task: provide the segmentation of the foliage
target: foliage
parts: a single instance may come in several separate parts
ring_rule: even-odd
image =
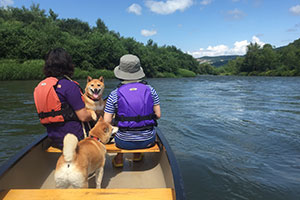
[[[26,67],[24,61],[39,60],[43,59],[47,52],[51,49],[58,47],[63,47],[69,52],[73,59],[76,69],[74,76],[86,78],[86,75],[92,72],[103,73],[112,78],[112,73],[106,70],[112,70],[119,64],[119,60],[121,56],[128,53],[137,55],[141,59],[141,64],[147,77],[165,77],[188,76],[193,75],[200,72],[198,63],[192,56],[185,53],[173,46],[163,46],[159,47],[153,40],[149,40],[146,44],[140,43],[131,38],[120,37],[120,34],[108,29],[104,22],[99,18],[96,22],[96,27],[90,27],[89,24],[78,19],[61,19],[51,8],[48,13],[44,10],[40,9],[38,4],[33,4],[29,9],[24,7],[20,8],[9,7],[6,9],[0,7],[0,59],[10,67],[0,68],[5,70],[5,74],[1,74],[1,80],[8,79],[25,79],[25,77],[35,78],[39,78],[40,75],[33,76],[25,73],[23,78],[19,75],[15,74],[11,76],[10,68],[16,69],[20,66],[21,70],[26,71]],[[13,66],[6,60],[14,60],[15,65]],[[28,72],[30,67],[28,65]]]
[[[145,44],[138,42],[133,38],[127,38],[123,37],[118,33],[109,29],[101,19],[97,19],[95,27],[90,27],[89,24],[78,19],[61,19],[51,8],[48,13],[44,10],[40,9],[38,4],[32,4],[31,8],[0,8],[0,80],[19,79],[39,79],[43,77],[41,70],[44,57],[49,50],[58,47],[64,47],[71,55],[76,68],[74,76],[77,78],[86,78],[87,74],[95,73],[97,75],[103,74],[107,77],[113,77],[112,69],[119,64],[119,60],[121,56],[128,53],[138,55],[147,78],[158,77],[189,77],[198,74],[244,75],[283,76],[300,76],[300,39],[297,40],[285,47],[275,49],[269,44],[260,47],[257,43],[252,43],[248,45],[246,55],[229,61],[226,65],[216,68],[209,64],[200,64],[190,55],[183,52],[175,46],[159,46],[151,39]]]
[[[179,68],[178,71],[178,76],[185,77],[195,77],[196,75],[196,73],[186,69]]]
[[[0,60],[0,81],[3,80],[39,80],[44,78],[42,71],[44,64],[44,60],[32,60],[26,61],[24,62],[10,59]],[[114,74],[113,71],[111,71],[103,69],[101,70],[92,68],[87,71],[88,70],[83,70],[79,68],[75,68],[75,71],[73,77],[75,79],[86,79],[88,75],[97,78],[101,76],[105,78],[114,78]]]
[[[158,78],[176,78],[176,75],[174,73],[166,72],[158,72],[157,75]]]
[[[274,49],[270,44],[266,44],[261,47],[256,43],[252,43],[247,46],[247,54],[243,57],[239,57],[234,60],[229,61],[225,66],[217,70],[219,74],[228,75],[238,75],[261,76],[300,76],[300,38],[292,43],[285,47],[282,47],[278,49]]]
[[[44,76],[42,72],[42,66],[44,65],[44,61],[42,60],[32,60],[23,62],[19,62],[15,60],[11,60],[7,59],[8,60],[1,60],[0,65],[0,80],[27,80],[42,79]]]
[[[103,76],[105,79],[114,78],[114,73],[112,71],[104,70],[106,69],[102,70],[97,70],[89,71],[83,70],[79,68],[76,68],[73,76],[74,79],[86,79],[88,75],[89,76],[90,76],[94,78],[100,78],[98,77]]]
[[[208,74],[217,75],[218,73],[217,71],[219,70],[217,69],[211,65],[207,63],[202,63],[204,64],[200,64],[198,68],[197,73],[202,74]]]

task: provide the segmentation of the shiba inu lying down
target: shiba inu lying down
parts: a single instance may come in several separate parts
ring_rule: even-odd
[[[102,98],[102,95],[105,87],[104,83],[104,79],[102,76],[98,79],[94,79],[89,76],[87,78],[87,82],[84,95],[83,96],[86,108],[90,110],[92,110],[96,112],[98,118],[101,116],[103,116],[105,104],[105,102]],[[93,118],[95,121],[94,117]]]
[[[104,122],[103,118],[101,116],[100,118],[94,127],[90,131],[90,136],[79,142],[76,136],[72,134],[67,134],[64,139],[63,153],[60,157],[57,162],[55,174],[55,182],[57,188],[67,188],[71,186],[75,188],[88,188],[88,175],[95,172],[96,178],[96,187],[100,189],[102,180],[105,161],[105,157],[106,151],[105,145],[109,140],[111,136],[113,128],[109,123]]]

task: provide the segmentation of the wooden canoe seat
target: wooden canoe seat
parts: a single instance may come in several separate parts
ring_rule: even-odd
[[[106,149],[108,153],[137,153],[154,152],[160,152],[160,149],[157,143],[153,146],[149,148],[141,149],[129,150],[123,149],[119,149],[121,148],[116,147],[115,143],[110,143],[112,144],[106,144]]]
[[[117,147],[116,147],[115,143],[110,143],[112,144],[106,144],[106,149],[108,153],[137,153],[154,152],[160,152],[160,149],[157,143],[152,147],[144,149],[129,150],[121,149]],[[46,150],[46,152],[55,153],[59,153],[63,152],[59,149],[51,146]]]
[[[111,199],[120,200],[136,200],[140,199],[147,200],[175,200],[175,193],[174,189],[168,188],[156,188],[154,189],[18,189],[2,190],[0,193],[0,199],[7,200],[13,200],[17,199],[28,200],[35,200],[40,199],[47,200],[51,200],[55,199],[60,200],[70,200],[68,199],[77,200],[93,200],[97,199],[106,200],[113,200]]]
[[[46,150],[46,152],[53,153],[61,153],[63,152],[59,149],[51,146]]]

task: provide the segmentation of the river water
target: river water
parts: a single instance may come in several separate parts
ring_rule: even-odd
[[[149,83],[156,89],[160,97],[162,112],[162,117],[159,121],[159,126],[173,149],[183,176],[187,198],[192,200],[205,199],[222,199],[289,200],[300,199],[300,77],[261,77],[200,76],[193,78],[169,79],[148,79]],[[39,124],[35,110],[32,93],[34,88],[38,81],[1,81],[0,89],[0,165],[38,137],[45,129]],[[106,87],[105,96],[118,84],[118,80],[105,80]],[[81,85],[85,86],[85,81],[81,80]]]

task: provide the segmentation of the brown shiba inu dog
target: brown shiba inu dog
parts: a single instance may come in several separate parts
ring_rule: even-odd
[[[90,132],[90,136],[79,142],[76,136],[72,134],[67,134],[64,139],[63,153],[60,157],[57,162],[55,174],[54,176],[57,189],[58,188],[67,188],[71,186],[75,188],[88,188],[88,175],[95,172],[96,178],[96,187],[100,189],[103,175],[103,170],[105,162],[105,158],[106,150],[105,145],[109,140],[112,133],[112,126],[104,121],[102,117],[100,118],[94,127]]]
[[[85,105],[87,109],[95,111],[98,117],[103,116],[104,112],[104,108],[105,104],[104,99],[103,101],[102,96],[104,89],[105,85],[104,84],[104,79],[102,76],[98,79],[94,79],[89,76],[87,78],[87,82],[84,95],[83,95],[85,103]],[[94,117],[93,118],[95,121]]]

